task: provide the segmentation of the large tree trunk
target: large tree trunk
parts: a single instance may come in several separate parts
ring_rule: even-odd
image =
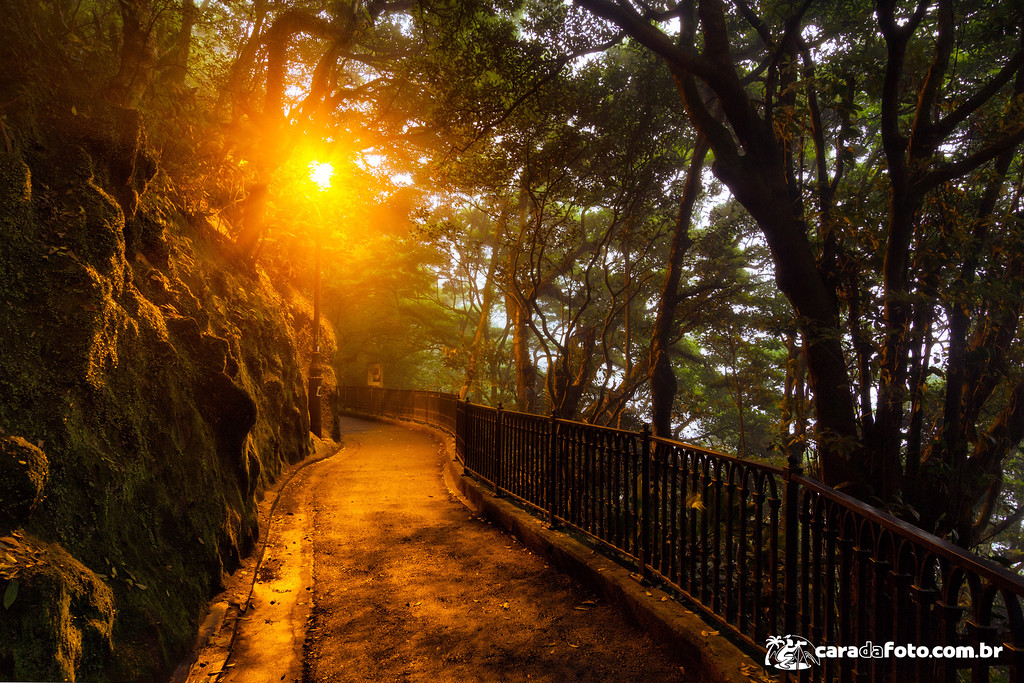
[[[160,79],[172,92],[179,91],[184,85],[185,79],[188,73],[188,64],[191,53],[193,28],[198,18],[198,9],[195,4],[194,0],[182,0],[181,19],[179,29],[171,46],[160,60],[159,67],[163,69]]]
[[[715,156],[714,174],[726,185],[762,229],[775,263],[777,284],[795,308],[803,339],[816,412],[818,454],[826,484],[835,485],[863,482],[861,447],[839,328],[839,307],[835,289],[821,276],[808,238],[798,188],[791,185],[787,160],[793,160],[774,130],[770,102],[762,115],[739,76],[730,49],[730,32],[722,0],[687,1],[679,5],[682,30],[677,39],[667,36],[631,8],[606,0],[575,0],[593,12],[622,26],[630,35],[667,60],[689,118],[700,135],[706,138]],[[787,45],[775,46],[777,58],[791,59],[792,37]],[[699,53],[696,47],[696,32],[699,24],[703,44]],[[791,88],[785,96],[796,97]]]
[[[749,154],[739,160],[717,161],[713,169],[761,227],[769,246],[776,269],[776,282],[793,306],[798,317],[807,361],[808,377],[814,399],[818,452],[823,480],[830,485],[853,485],[856,492],[865,479],[851,387],[841,343],[838,302],[835,293],[822,278],[817,268],[802,219],[794,213],[781,156],[770,149],[758,155]]]
[[[682,273],[684,256],[694,242],[688,232],[692,223],[694,208],[702,187],[701,178],[708,147],[704,138],[698,136],[693,150],[684,191],[670,248],[669,258],[659,304],[656,311],[650,353],[650,375],[652,398],[652,427],[654,435],[668,437],[672,436],[671,421],[672,406],[677,388],[675,373],[671,363],[670,349],[673,333],[675,316],[679,301],[679,285]]]
[[[150,0],[118,0],[122,22],[121,41],[118,73],[105,86],[105,95],[110,102],[122,107],[132,106],[135,94],[142,90],[149,75],[149,70],[153,63],[153,55],[150,42],[151,16]]]
[[[483,291],[481,295],[481,307],[480,314],[471,345],[469,359],[467,364],[465,381],[460,392],[460,399],[475,398],[479,400],[482,395],[479,385],[479,367],[481,363],[481,354],[486,337],[491,324],[490,320],[494,297],[494,280],[500,255],[499,246],[507,224],[507,202],[504,202],[495,225],[494,240]]]
[[[529,324],[530,312],[527,304],[517,295],[508,295],[506,299],[506,309],[511,321],[513,336],[513,359],[515,370],[516,409],[522,412],[534,412],[536,407],[537,385],[537,371],[530,352],[529,343],[530,328]]]
[[[589,386],[594,375],[595,366],[596,328],[591,325],[582,330],[567,342],[550,375],[549,386],[552,406],[558,416],[567,419],[577,419],[584,390]]]

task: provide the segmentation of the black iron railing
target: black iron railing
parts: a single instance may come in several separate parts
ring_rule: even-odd
[[[441,428],[452,434],[456,431],[456,405],[458,401],[456,396],[443,392],[412,390],[394,390],[371,387],[358,387],[345,386],[336,388],[339,409],[426,423]]]
[[[774,663],[787,636],[798,636],[819,647],[810,654],[836,654],[835,646],[843,646],[843,657],[823,657],[799,674],[803,681],[1024,681],[1024,581],[1021,577],[850,497],[803,476],[795,458],[786,469],[737,458],[650,435],[469,404],[445,393],[364,388],[339,388],[342,410],[416,420],[438,426],[455,436],[457,454],[467,471],[500,495],[512,497],[557,525],[571,528],[617,556],[640,574],[677,590],[734,635],[763,652]]]

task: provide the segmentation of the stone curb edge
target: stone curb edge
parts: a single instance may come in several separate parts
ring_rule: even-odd
[[[208,611],[198,629],[191,652],[179,664],[171,674],[168,683],[187,683],[198,680],[216,682],[225,671],[224,666],[230,657],[235,625],[241,616],[244,588],[250,580],[245,572],[256,572],[262,558],[257,556],[261,544],[257,543],[252,554],[242,559],[242,565],[226,578],[224,589],[210,600]],[[340,452],[344,447],[344,442],[335,442],[329,439],[314,439],[312,452],[307,457],[284,468],[278,475],[274,483],[265,490],[262,498],[257,504],[257,517],[260,539],[267,539],[274,507],[283,490],[298,472]],[[209,666],[206,670],[196,670],[197,661],[204,652],[210,657]]]

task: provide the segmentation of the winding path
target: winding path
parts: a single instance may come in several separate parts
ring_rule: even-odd
[[[251,606],[240,620],[227,664],[213,664],[205,673],[207,680],[240,681],[688,681],[680,661],[626,622],[623,617],[508,536],[472,514],[446,489],[441,476],[443,451],[429,436],[402,427],[346,418],[343,425],[345,447],[332,457],[302,469],[282,492],[271,525],[268,546],[255,583]]]

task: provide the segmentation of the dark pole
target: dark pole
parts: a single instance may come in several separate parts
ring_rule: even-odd
[[[319,343],[320,333],[321,275],[322,234],[324,227],[318,204],[314,203],[319,222],[315,228],[315,250],[314,301],[312,343],[312,356],[309,371],[308,406],[310,431],[318,437],[322,438],[322,410],[321,406],[322,374],[321,356]],[[329,162],[321,163],[314,161],[310,165],[310,179],[323,191],[330,189],[333,167]]]
[[[805,444],[795,439],[788,446],[787,462],[784,472],[785,485],[784,494],[784,561],[783,565],[784,581],[783,590],[784,612],[784,629],[787,634],[796,634],[799,612],[798,595],[799,565],[800,559],[798,555],[799,511],[800,487],[794,476],[801,476]]]
[[[322,371],[319,344],[321,277],[321,248],[320,233],[318,228],[315,249],[315,271],[314,294],[313,329],[312,342],[313,350],[309,373],[309,382],[308,403],[310,426],[310,431],[320,438],[322,426],[321,393]]]

